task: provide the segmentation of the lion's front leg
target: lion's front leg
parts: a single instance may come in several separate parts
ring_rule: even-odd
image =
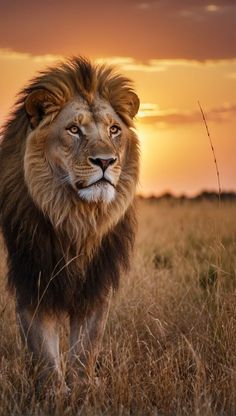
[[[23,308],[18,305],[17,312],[18,321],[22,340],[27,346],[30,352],[32,353],[33,363],[39,370],[38,376],[38,380],[41,386],[50,383],[50,387],[66,389],[62,375],[60,365],[59,344],[58,323],[56,317],[44,314],[36,313],[28,308]]]
[[[70,318],[70,359],[72,382],[74,377],[77,375],[81,378],[92,376],[94,369],[96,360],[99,352],[102,339],[104,332],[109,310],[111,295],[111,290],[108,295],[99,303],[96,306],[93,310],[88,310],[83,319],[74,314]]]

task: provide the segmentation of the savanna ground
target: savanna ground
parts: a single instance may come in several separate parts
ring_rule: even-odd
[[[35,379],[27,373],[24,363],[28,356],[22,348],[15,321],[13,301],[5,290],[4,277],[6,273],[5,254],[1,247],[0,336],[0,415],[7,415],[148,415],[236,415],[236,203],[223,203],[219,209],[217,202],[156,202],[138,201],[139,228],[132,270],[129,275],[123,277],[120,290],[113,301],[99,361],[99,385],[92,381],[85,387],[78,386],[67,400],[62,397],[51,399],[36,396],[34,387]],[[62,341],[64,351],[66,348],[65,331]]]

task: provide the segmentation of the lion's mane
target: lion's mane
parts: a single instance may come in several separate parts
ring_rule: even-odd
[[[9,266],[8,279],[9,287],[16,292],[17,299],[22,305],[36,307],[55,312],[72,311],[92,305],[111,287],[118,288],[120,270],[128,268],[131,248],[133,244],[136,224],[133,203],[135,189],[138,178],[139,155],[137,138],[132,129],[132,119],[127,112],[127,94],[133,91],[131,82],[107,66],[95,66],[85,59],[77,58],[55,68],[49,69],[33,80],[27,88],[22,91],[10,119],[4,127],[0,158],[1,179],[0,188],[0,201],[1,225],[8,252]],[[36,204],[29,191],[25,180],[24,163],[27,133],[29,129],[30,121],[25,108],[25,100],[30,93],[41,88],[53,93],[57,100],[44,115],[43,123],[47,125],[53,121],[64,104],[77,94],[92,103],[94,95],[98,94],[109,102],[129,129],[129,142],[124,173],[120,180],[117,198],[109,206],[89,203],[52,187],[47,189],[47,181],[39,167],[39,176],[42,174],[41,184],[35,191],[39,196],[40,204]]]

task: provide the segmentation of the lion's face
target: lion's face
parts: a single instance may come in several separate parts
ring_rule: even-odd
[[[52,170],[54,176],[58,182],[63,187],[67,186],[72,188],[77,193],[78,197],[88,201],[101,201],[105,203],[111,202],[116,197],[116,190],[122,170],[124,162],[124,156],[128,138],[127,135],[128,129],[112,108],[110,104],[100,98],[96,98],[90,107],[86,101],[79,97],[74,99],[65,105],[48,129],[45,144],[45,156]]]
[[[72,193],[79,199],[89,202],[108,204],[115,200],[117,196],[124,197],[124,192],[128,193],[126,198],[133,197],[128,188],[135,190],[134,174],[137,176],[137,160],[138,146],[136,137],[107,100],[96,95],[90,104],[80,96],[75,96],[60,107],[52,119],[50,112],[38,122],[39,103],[40,93],[48,106],[44,92],[35,91],[30,98],[30,106],[27,102],[27,109],[29,114],[33,114],[31,126],[26,142],[26,148],[24,162],[25,178],[30,192],[36,204],[45,211],[52,208],[45,205],[55,205],[58,195],[68,195]],[[53,106],[52,101],[48,105]],[[49,100],[53,100],[50,95]]]

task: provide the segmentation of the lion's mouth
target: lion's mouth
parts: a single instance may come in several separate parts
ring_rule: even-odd
[[[102,177],[102,178],[94,182],[87,186],[83,186],[83,182],[82,181],[78,181],[76,182],[76,186],[78,190],[91,188],[92,186],[97,185],[104,184],[108,184],[114,187],[115,189],[115,185],[109,180],[104,177]]]

